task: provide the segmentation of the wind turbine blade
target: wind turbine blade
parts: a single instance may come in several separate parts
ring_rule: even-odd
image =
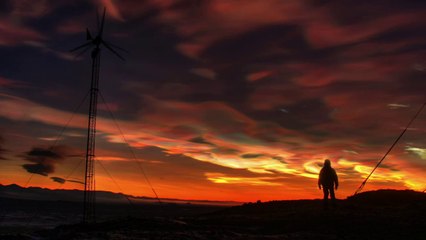
[[[96,12],[96,16],[97,26],[98,34],[100,30],[100,24],[99,15],[99,11],[97,7]]]
[[[106,12],[106,8],[104,8],[102,19],[101,25],[99,33],[99,35],[102,39],[102,37],[104,26],[105,16]]]
[[[87,52],[88,48],[89,50],[90,48],[88,45],[86,48],[81,51],[81,52],[74,56],[74,59],[76,59],[82,55]]]
[[[102,41],[104,42],[111,46],[112,47],[120,50],[124,52],[129,53],[129,51],[121,47],[106,41]]]
[[[91,40],[90,42],[88,42],[79,46],[75,48],[70,50],[70,52],[73,52],[85,47],[91,45],[92,44]]]
[[[122,60],[125,61],[125,59],[118,53],[107,43],[104,41],[102,41],[102,44],[113,53]]]
[[[92,35],[91,36],[90,32],[88,28],[86,28],[86,40],[93,40]]]

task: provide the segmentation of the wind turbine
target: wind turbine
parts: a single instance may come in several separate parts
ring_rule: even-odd
[[[88,28],[86,30],[86,43],[83,44],[71,50],[71,52],[81,51],[77,56],[84,54],[88,49],[92,49],[91,55],[92,61],[92,69],[90,93],[90,102],[88,118],[87,143],[86,147],[85,164],[84,198],[83,223],[95,222],[95,168],[94,164],[95,158],[96,121],[99,84],[100,60],[101,46],[105,47],[122,60],[126,60],[113,48],[124,51],[126,50],[107,42],[103,38],[103,34],[106,9],[104,8],[101,22],[99,25],[99,14],[97,14],[97,20],[98,34],[93,38]]]

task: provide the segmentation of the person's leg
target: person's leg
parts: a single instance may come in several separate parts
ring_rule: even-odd
[[[326,208],[328,207],[328,203],[329,189],[327,187],[323,186],[323,192],[324,196],[323,201],[324,207]]]
[[[330,195],[332,206],[334,207],[336,206],[336,202],[334,188],[332,187],[328,190],[330,191]]]

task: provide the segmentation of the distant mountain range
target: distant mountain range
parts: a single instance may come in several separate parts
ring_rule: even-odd
[[[59,201],[82,202],[84,193],[82,190],[65,190],[63,189],[53,190],[45,188],[35,187],[31,187],[25,188],[15,184],[5,185],[0,184],[0,198],[17,199],[48,201]],[[138,197],[121,193],[115,193],[107,191],[96,191],[96,201],[106,203],[128,203],[127,197],[134,203],[158,203],[158,199],[149,197]],[[198,200],[185,200],[179,199],[161,198],[160,201],[166,203],[187,204],[210,205],[217,205],[230,206],[239,205],[242,203],[230,201],[220,201]]]
[[[81,190],[65,190],[63,189],[53,190],[45,188],[35,187],[31,187],[25,188],[15,184],[7,185],[0,184],[0,198],[48,201],[59,201],[82,202],[84,192]],[[380,190],[363,192],[354,196],[347,197],[347,200],[371,204],[382,204],[401,203],[421,201],[426,202],[426,193],[418,192],[410,190],[399,190],[384,189]],[[134,203],[158,203],[158,199],[149,197],[139,197],[106,191],[96,191],[96,198],[97,202],[108,203],[128,203],[127,197]],[[188,204],[209,205],[234,206],[243,204],[241,202],[225,201],[193,200],[188,200],[165,198],[159,200],[164,203]]]

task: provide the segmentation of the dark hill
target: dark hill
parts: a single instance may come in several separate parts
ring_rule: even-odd
[[[378,191],[365,192],[344,200],[338,200],[336,208],[324,209],[321,200],[277,201],[250,203],[221,210],[201,217],[198,221],[210,225],[216,225],[221,228],[227,226],[242,227],[264,235],[275,234],[285,234],[293,233],[299,236],[304,234],[304,237],[293,239],[414,239],[426,239],[426,194],[409,190],[376,190]]]
[[[418,192],[411,190],[400,190],[384,189],[380,189],[382,190],[370,191],[361,193],[354,196],[348,197],[348,200],[359,204],[382,205],[395,205],[414,204],[420,202],[426,202],[426,193]]]
[[[54,190],[45,188],[35,187],[31,187],[25,188],[15,184],[5,185],[0,184],[0,198],[9,199],[31,200],[40,201],[57,201],[78,202],[82,202],[84,192],[81,190],[72,190],[58,189]],[[136,204],[158,203],[158,199],[144,196],[134,196],[121,193],[117,193],[106,191],[96,191],[96,201],[99,203],[105,203],[128,204],[129,199]],[[239,202],[223,201],[195,200],[163,198],[162,198],[161,197],[161,202],[166,203],[183,204],[206,205],[212,205],[217,206],[221,205],[226,206],[232,206],[239,205]]]
[[[17,199],[31,200],[46,201],[62,201],[81,202],[83,198],[83,191],[79,190],[53,190],[44,188],[36,187],[31,187],[25,188],[15,184],[7,185],[0,185],[0,198]],[[122,193],[115,193],[104,191],[97,191],[97,195],[98,199],[102,202],[116,202],[118,203],[127,201],[126,200]]]
[[[119,218],[86,226],[80,225],[63,225],[50,230],[45,230],[31,233],[32,239],[201,239],[239,239],[243,240],[258,239],[293,239],[297,240],[340,239],[354,240],[363,239],[379,239],[394,240],[399,239],[424,240],[426,235],[426,194],[412,191],[379,190],[371,192],[362,193],[344,200],[339,200],[336,208],[324,209],[321,200],[275,201],[267,202],[247,203],[240,206],[230,207],[204,214],[190,215],[171,217],[155,217],[142,214],[138,217]],[[5,240],[6,235],[0,235]]]

